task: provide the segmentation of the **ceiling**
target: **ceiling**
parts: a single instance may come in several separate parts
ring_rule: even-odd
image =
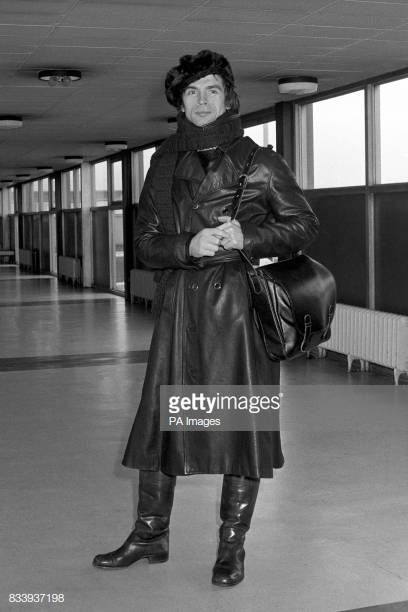
[[[89,160],[105,156],[105,140],[126,140],[131,147],[149,143],[169,135],[168,117],[175,114],[164,98],[163,82],[166,71],[178,62],[181,55],[209,48],[225,54],[231,63],[240,94],[242,114],[262,109],[288,98],[277,93],[276,77],[291,75],[310,75],[318,77],[321,91],[326,90],[373,76],[408,67],[408,2],[359,0],[146,0],[0,0],[0,115],[22,115],[24,122],[22,129],[0,130],[0,179],[12,178],[17,173],[27,173],[34,177],[40,175],[37,166],[51,166],[56,169],[69,167],[64,155],[80,155]],[[51,87],[37,79],[38,70],[52,68],[71,68],[82,70],[82,80],[67,87]]]

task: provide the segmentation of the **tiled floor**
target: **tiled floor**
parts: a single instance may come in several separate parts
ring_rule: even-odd
[[[290,403],[283,415],[285,466],[273,480],[263,480],[252,526],[247,538],[246,580],[234,589],[220,589],[209,584],[215,552],[221,477],[204,475],[178,478],[171,530],[171,558],[168,564],[150,565],[143,561],[119,572],[104,572],[91,567],[92,556],[118,546],[131,529],[135,506],[137,474],[119,465],[140,394],[152,326],[150,313],[140,306],[128,306],[118,296],[59,285],[55,278],[20,275],[15,267],[0,266],[0,463],[2,502],[0,565],[0,610],[65,610],[69,612],[221,611],[334,612],[408,600],[408,385],[395,389],[392,374],[346,373],[342,363],[331,360],[298,360],[282,367],[282,383],[288,385],[308,385],[319,401],[313,402],[305,390],[303,402]],[[65,604],[8,604],[9,593],[64,593]],[[357,409],[350,408],[350,395],[359,392]],[[408,604],[399,604],[380,611],[408,610]]]

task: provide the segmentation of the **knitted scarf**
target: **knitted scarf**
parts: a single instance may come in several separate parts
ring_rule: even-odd
[[[243,135],[240,117],[228,110],[213,122],[202,127],[196,126],[185,118],[184,114],[178,113],[178,129],[176,134],[171,136],[161,145],[152,158],[152,163],[146,178],[146,186],[151,185],[154,191],[154,202],[160,217],[163,230],[168,233],[176,233],[172,205],[172,187],[173,177],[179,153],[187,151],[196,151],[227,144]]]

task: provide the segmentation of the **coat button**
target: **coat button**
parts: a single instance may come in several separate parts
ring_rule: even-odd
[[[198,289],[198,283],[195,282],[191,284],[191,288],[193,291],[197,291]]]
[[[199,204],[197,203],[193,203],[192,205],[192,209],[197,209],[199,208]]]
[[[222,288],[222,283],[217,281],[218,282],[215,282],[213,286],[214,286],[214,289],[219,290]]]

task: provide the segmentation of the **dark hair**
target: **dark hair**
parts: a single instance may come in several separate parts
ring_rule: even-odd
[[[169,103],[179,109],[182,105],[182,97],[183,93],[189,84],[211,74],[217,75],[221,77],[224,85],[226,105],[235,113],[239,113],[239,99],[235,87],[234,78],[231,67],[227,59],[222,55],[209,50],[202,50],[195,55],[185,55],[180,58],[178,65],[173,68],[167,73],[165,81],[165,89],[166,97]]]

